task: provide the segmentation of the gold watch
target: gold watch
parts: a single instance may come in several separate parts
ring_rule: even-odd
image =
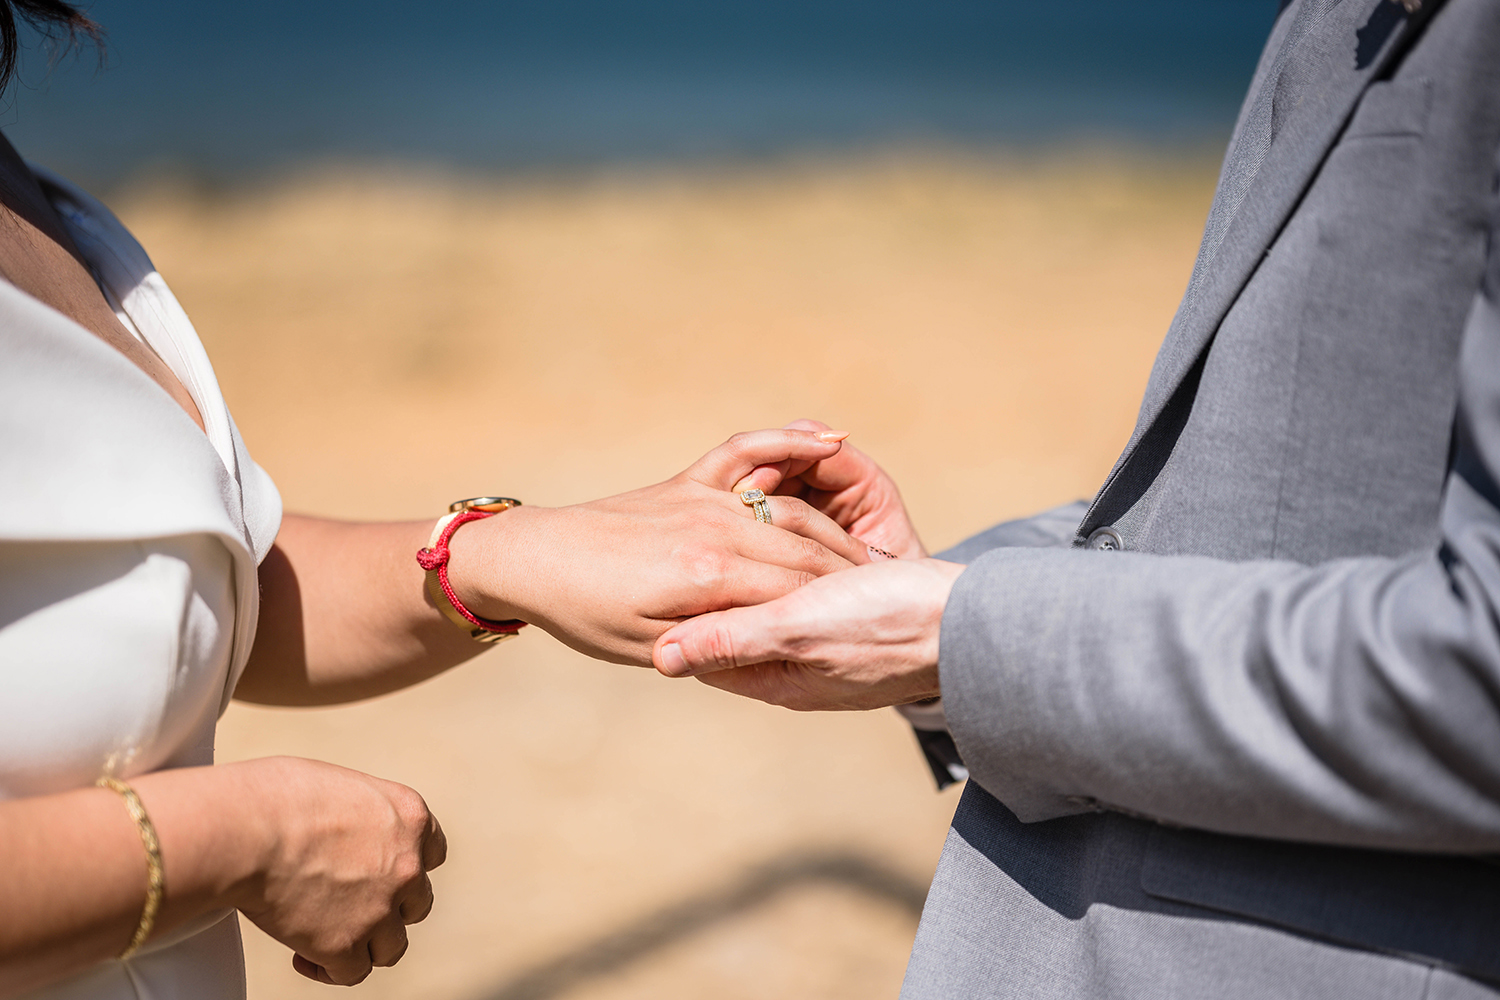
[[[428,545],[417,553],[417,560],[426,572],[426,588],[435,605],[442,614],[478,642],[493,644],[515,637],[527,623],[520,620],[499,621],[481,618],[473,614],[456,595],[448,578],[449,545],[454,532],[465,523],[490,517],[523,504],[519,500],[503,497],[479,497],[455,501],[449,505],[449,513],[436,522]]]

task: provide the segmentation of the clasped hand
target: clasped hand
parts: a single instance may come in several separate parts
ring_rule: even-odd
[[[928,558],[891,478],[868,457],[846,444],[835,454],[815,461],[789,459],[756,468],[733,488],[756,486],[770,493],[799,499],[882,553],[876,561],[812,580],[802,587],[761,604],[700,615],[665,632],[654,646],[653,664],[670,677],[694,676],[711,686],[797,710],[871,709],[939,696],[938,647],[943,609],[963,565]],[[815,433],[826,425],[800,420],[789,428]]]
[[[799,421],[785,428],[739,433],[667,482],[604,499],[563,508],[522,507],[466,527],[451,556],[450,577],[463,602],[483,618],[528,620],[591,657],[622,663],[651,664],[667,676],[694,676],[715,687],[796,709],[865,709],[920,700],[938,695],[937,650],[943,606],[961,566],[927,558],[893,481],[881,468],[821,422]],[[735,493],[755,486],[769,495],[772,525],[760,524]]]
[[[448,572],[464,604],[485,618],[526,620],[593,658],[649,666],[654,642],[671,626],[692,616],[772,600],[824,575],[871,561],[870,550],[809,503],[788,494],[770,498],[773,525],[760,524],[730,488],[756,470],[788,463],[807,468],[838,453],[843,434],[820,427],[765,430],[738,434],[668,481],[597,501],[557,508],[523,506],[465,527],[454,543]]]

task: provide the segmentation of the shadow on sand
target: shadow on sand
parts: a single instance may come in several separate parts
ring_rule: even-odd
[[[860,891],[873,899],[898,907],[916,920],[920,915],[927,887],[876,861],[845,851],[809,851],[778,858],[750,869],[728,884],[698,893],[635,919],[627,925],[584,942],[566,952],[525,969],[475,1000],[551,1000],[590,980],[615,972],[675,943],[766,904],[783,893],[812,884],[832,884]]]

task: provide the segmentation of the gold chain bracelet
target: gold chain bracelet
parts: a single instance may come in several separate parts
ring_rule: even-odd
[[[129,784],[112,777],[106,776],[98,779],[96,786],[113,790],[121,796],[132,819],[136,825],[146,854],[147,868],[147,893],[137,928],[127,947],[119,954],[118,959],[123,961],[136,953],[151,933],[164,892],[165,880],[159,841],[156,831],[139,796]]]

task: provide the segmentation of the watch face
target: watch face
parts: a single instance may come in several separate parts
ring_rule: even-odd
[[[521,501],[513,498],[489,496],[472,498],[456,501],[450,504],[449,509],[450,513],[455,513],[466,510],[475,510],[490,513],[495,513],[522,505]]]

